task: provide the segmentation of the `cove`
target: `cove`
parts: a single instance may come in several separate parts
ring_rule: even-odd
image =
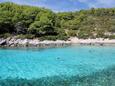
[[[35,48],[0,48],[0,77],[3,79],[5,79],[9,77],[14,78],[19,77],[17,78],[33,79],[39,79],[44,77],[63,76],[70,77],[78,75],[81,76],[85,76],[90,75],[93,73],[99,72],[99,71],[108,69],[112,67],[115,67],[115,46],[85,46],[77,45],[74,45],[66,47],[50,48],[43,48],[39,49]]]

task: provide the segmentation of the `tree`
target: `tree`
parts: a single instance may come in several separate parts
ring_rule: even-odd
[[[44,20],[40,21],[36,21],[30,25],[29,29],[28,30],[30,33],[38,35],[38,36],[48,34],[54,33],[54,29],[50,23],[50,22],[46,20],[47,21],[42,21]]]
[[[18,34],[26,34],[27,30],[27,28],[26,28],[24,23],[22,22],[17,22],[15,25],[15,33]]]

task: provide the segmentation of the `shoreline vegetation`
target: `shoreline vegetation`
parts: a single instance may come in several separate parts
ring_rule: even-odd
[[[86,39],[91,38],[89,39],[104,38],[115,39],[115,8],[94,8],[87,10],[83,10],[72,12],[60,12],[56,13],[48,9],[37,7],[24,5],[20,5],[9,2],[4,2],[6,3],[0,3],[0,38],[8,37],[13,36],[17,36],[20,38],[39,38],[42,40],[66,40],[71,37],[76,37],[80,39]]]
[[[60,46],[74,44],[87,44],[92,45],[97,44],[101,45],[106,44],[115,44],[115,8],[96,8],[98,9],[93,8],[88,10],[83,10],[72,12],[60,12],[56,13],[48,9],[38,7],[23,5],[19,5],[14,3],[8,2],[4,2],[6,3],[0,3],[0,46],[15,47],[23,47],[36,46],[40,47],[49,46]]]
[[[115,39],[106,39],[102,38],[92,39],[79,39],[76,37],[72,37],[65,41],[63,40],[55,40],[57,41],[49,40],[45,40],[41,41],[38,39],[21,39],[17,38],[19,39],[13,38],[9,38],[11,37],[4,39],[6,38],[0,38],[0,47],[43,47],[41,48],[46,47],[57,47],[70,45],[74,44],[87,45],[102,45],[100,46],[107,45],[112,45],[113,44],[114,46],[115,42]]]
[[[110,45],[115,44],[115,8],[93,8],[89,10],[83,10],[72,12],[60,12],[56,13],[48,9],[38,7],[23,5],[19,5],[14,3],[8,2],[4,2],[6,3],[0,3],[0,47],[17,47],[36,47],[40,48],[53,47],[68,46],[73,44],[88,45],[98,45],[102,46],[108,44]],[[61,75],[59,76],[45,77],[38,79],[34,79],[32,80],[16,78],[14,79],[10,79],[10,77],[6,79],[2,79],[0,76],[0,86],[71,86],[69,85],[74,86],[74,85],[79,86],[115,86],[115,67],[112,68],[103,70],[99,72],[95,72],[90,75],[88,75],[81,77],[77,76],[73,76],[69,77]],[[8,71],[9,70],[13,71],[12,68],[8,67]],[[5,54],[3,51],[3,55]],[[72,66],[76,66],[78,65],[74,65]],[[10,63],[10,58],[9,61]]]

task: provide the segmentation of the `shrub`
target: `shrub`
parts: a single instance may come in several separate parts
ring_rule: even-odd
[[[39,38],[41,41],[46,40],[54,40],[54,42],[57,38],[57,36],[44,36]]]
[[[108,37],[111,39],[115,39],[115,35],[112,35]]]
[[[16,38],[20,38],[23,39],[28,38],[26,39],[31,39],[35,38],[35,35],[29,34],[25,34],[27,35],[20,34],[22,35],[17,35]]]
[[[0,38],[7,38],[13,36],[9,33],[4,33],[6,34],[0,34]]]
[[[68,34],[67,32],[68,36],[76,36],[77,34],[78,33],[74,30],[70,30],[69,32],[68,30]]]
[[[67,40],[69,38],[66,36],[56,35],[58,36],[44,36],[39,38],[41,41],[46,40],[54,40],[52,41],[61,40]]]

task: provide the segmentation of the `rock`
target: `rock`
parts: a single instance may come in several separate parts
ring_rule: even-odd
[[[28,46],[28,39],[23,39],[25,40],[21,40],[16,43],[18,44],[25,47]]]
[[[66,41],[60,40],[55,41],[49,40],[51,41],[47,40],[41,41],[37,39],[17,39],[13,37],[11,39],[10,37],[5,39],[1,38],[0,40],[0,44],[1,46],[14,47],[54,47],[63,46],[71,44],[71,42],[70,41]]]
[[[6,43],[7,45],[6,40],[1,40],[0,43],[0,45],[6,45]]]

